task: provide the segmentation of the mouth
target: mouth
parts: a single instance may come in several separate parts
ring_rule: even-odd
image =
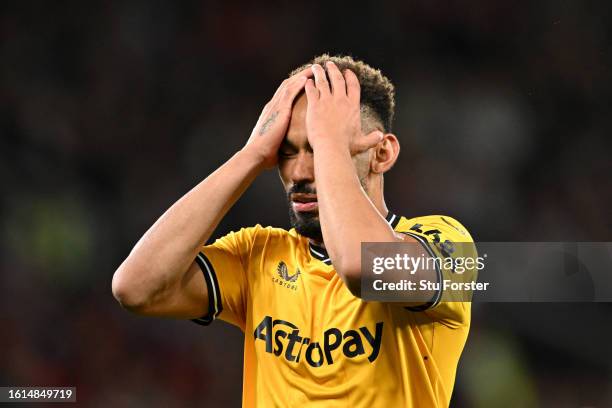
[[[312,212],[318,210],[318,206],[317,195],[313,194],[295,193],[291,195],[291,203],[292,207],[295,212]]]

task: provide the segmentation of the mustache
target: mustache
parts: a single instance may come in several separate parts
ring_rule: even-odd
[[[287,197],[288,201],[291,201],[291,195],[294,194],[298,193],[307,194],[316,194],[316,189],[312,188],[312,187],[305,183],[295,183],[287,192]]]

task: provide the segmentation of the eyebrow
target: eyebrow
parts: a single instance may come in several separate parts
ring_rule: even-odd
[[[290,141],[289,141],[286,136],[281,143],[282,144],[278,147],[281,148],[288,148],[297,151],[301,150],[300,149],[300,147],[299,147]],[[311,147],[309,142],[307,140],[306,142],[305,149],[310,152],[312,152],[312,147]]]
[[[299,149],[296,145],[291,142],[285,137],[281,143],[281,147],[286,147],[291,148],[296,150],[300,150]]]

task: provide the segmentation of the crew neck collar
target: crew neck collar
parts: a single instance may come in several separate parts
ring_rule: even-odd
[[[314,258],[319,260],[327,265],[331,265],[331,260],[325,248],[321,246],[312,244],[309,240],[309,252]],[[394,230],[399,222],[401,217],[390,211],[389,211],[385,219]]]

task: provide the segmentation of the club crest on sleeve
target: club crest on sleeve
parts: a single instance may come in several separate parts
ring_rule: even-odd
[[[272,274],[272,281],[277,284],[283,287],[293,290],[297,290],[297,285],[298,279],[301,273],[297,267],[295,273],[291,274],[289,273],[289,269],[284,261],[280,261],[276,269],[276,274]]]

